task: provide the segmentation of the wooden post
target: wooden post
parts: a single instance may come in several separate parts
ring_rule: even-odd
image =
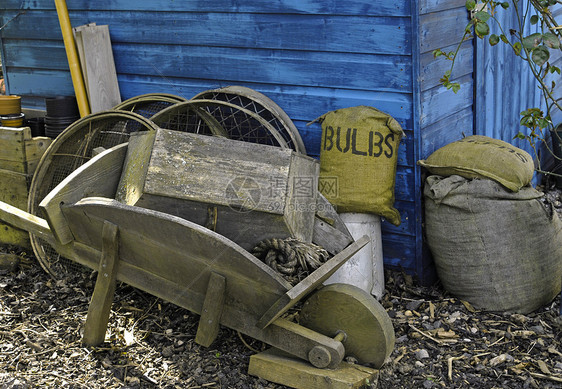
[[[220,321],[224,305],[225,293],[226,279],[217,273],[211,272],[209,281],[201,315],[195,340],[199,344],[205,347],[209,347],[216,338],[218,334]]]
[[[102,235],[102,254],[99,266],[98,276],[90,304],[84,329],[83,342],[85,345],[94,346],[103,343],[107,327],[112,302],[115,290],[116,280],[116,267],[118,259],[118,226],[105,220]]]

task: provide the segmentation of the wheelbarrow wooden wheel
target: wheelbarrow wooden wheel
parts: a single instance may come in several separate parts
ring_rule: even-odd
[[[380,303],[372,296],[360,288],[345,284],[331,284],[315,292],[304,304],[300,314],[300,324],[308,328],[327,336],[334,337],[342,342],[345,348],[345,355],[353,357],[361,364],[369,364],[376,368],[380,368],[393,349],[395,340],[393,327],[390,318]]]

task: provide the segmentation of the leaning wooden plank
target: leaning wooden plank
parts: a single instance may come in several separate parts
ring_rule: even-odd
[[[251,356],[248,370],[248,374],[256,376],[272,382],[299,389],[349,389],[365,387],[368,384],[372,384],[376,383],[378,376],[378,371],[364,366],[343,362],[335,369],[319,369],[314,367],[308,363],[294,358],[287,354],[277,349],[270,349],[265,351]]]
[[[90,346],[94,346],[103,343],[105,336],[115,289],[116,281],[116,267],[118,263],[118,227],[110,222],[105,222],[102,233],[103,246],[102,249],[102,256],[100,261],[96,283],[89,307],[83,335],[83,343]]]
[[[350,245],[328,261],[291,289],[274,304],[271,307],[259,320],[257,324],[259,328],[265,328],[289,309],[328,278],[350,258],[370,241],[369,237],[365,235]]]
[[[83,198],[95,196],[113,198],[116,192],[127,150],[127,143],[118,145],[99,154],[74,171],[61,182],[41,201],[40,206],[46,213],[48,222],[54,235],[62,244],[66,244],[74,239],[60,208],[61,204],[72,204]]]
[[[89,91],[88,80],[86,62],[86,58],[84,50],[83,42],[82,37],[82,32],[86,27],[96,26],[96,23],[90,23],[85,25],[84,25],[73,28],[73,31],[75,39],[78,54],[82,71],[82,75],[84,80],[84,82],[88,95],[91,93]]]
[[[109,33],[109,29],[107,25],[100,26],[92,26],[84,28],[80,33],[82,38],[82,43],[86,60],[87,78],[89,99],[92,113],[110,109],[121,102],[121,99]]]
[[[205,347],[209,347],[217,337],[219,330],[220,319],[223,311],[226,285],[226,279],[222,276],[212,271],[209,278],[209,284],[207,289],[195,340],[199,344]]]

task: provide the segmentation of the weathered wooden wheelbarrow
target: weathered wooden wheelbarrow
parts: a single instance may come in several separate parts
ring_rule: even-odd
[[[208,347],[217,336],[220,324],[262,341],[304,360],[319,368],[335,368],[347,354],[361,362],[379,368],[394,347],[394,332],[389,318],[384,309],[371,295],[353,286],[337,284],[317,288],[350,257],[368,243],[367,236],[353,242],[293,287],[278,274],[240,246],[221,235],[187,220],[161,212],[124,204],[113,199],[121,170],[110,168],[122,166],[128,145],[123,144],[103,152],[76,170],[49,193],[40,205],[47,216],[43,219],[0,202],[0,219],[34,234],[47,241],[63,256],[99,272],[84,328],[84,344],[95,345],[103,342],[116,283],[119,280],[201,315],[196,337],[198,343]],[[300,313],[300,324],[281,318],[284,313],[307,296]]]

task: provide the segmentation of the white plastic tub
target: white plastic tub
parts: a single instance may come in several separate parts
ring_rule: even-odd
[[[378,299],[382,298],[384,291],[384,278],[383,259],[380,217],[372,214],[358,213],[343,213],[339,215],[347,227],[352,236],[357,239],[364,235],[368,235],[372,241],[350,259],[335,273],[330,278],[324,282],[324,284],[341,283],[350,284],[358,287],[372,294]]]

